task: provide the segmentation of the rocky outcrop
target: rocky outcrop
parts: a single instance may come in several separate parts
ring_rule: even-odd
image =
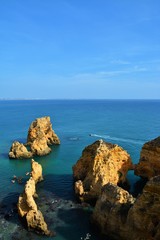
[[[133,204],[134,204],[135,200],[128,192],[114,184],[110,183],[109,183],[102,187],[102,192],[97,202],[96,203],[92,218],[93,223],[100,229],[101,233],[108,236],[112,239],[125,239],[124,236],[126,236],[126,227],[127,215],[129,210]]]
[[[32,179],[36,182],[35,183],[39,182],[43,180],[42,171],[42,166],[37,162],[32,159],[31,162],[31,169],[32,167],[31,175]]]
[[[155,176],[160,175],[160,137],[157,138],[148,142],[143,145],[140,156],[140,160],[138,164],[135,167],[135,175],[141,176],[141,177],[149,179]]]
[[[27,215],[27,213],[31,210],[33,210],[38,211],[37,206],[34,200],[34,197],[37,197],[36,193],[35,182],[32,178],[32,176],[27,182],[24,189],[24,193],[20,195],[18,202],[18,211],[20,216],[23,217]]]
[[[47,145],[47,142],[45,138],[43,137],[44,138],[35,139],[32,144],[30,144],[31,151],[32,151],[34,155],[42,156],[45,155],[49,154],[51,152],[51,148]]]
[[[43,215],[39,209],[38,211],[38,208],[34,198],[38,197],[37,196],[36,191],[36,183],[42,180],[43,178],[42,173],[42,169],[41,165],[36,162],[33,160],[32,159],[31,164],[32,168],[31,175],[30,179],[27,181],[25,186],[24,191],[19,197],[18,204],[17,203],[18,211],[19,215],[26,220],[27,225],[28,229],[34,230],[35,232],[47,235],[48,236],[52,235],[51,234],[51,233],[48,229],[47,225],[44,219]]]
[[[138,240],[143,239],[147,239],[147,240],[151,239],[158,240],[160,239],[160,176],[156,176],[156,177],[150,179],[145,186],[142,193],[137,199],[132,208],[129,210],[127,219],[127,223],[129,227],[129,232],[133,231],[132,232],[132,239],[136,239]]]
[[[101,187],[110,182],[116,184],[124,184],[126,181],[126,175],[129,169],[132,169],[132,164],[131,159],[128,153],[122,148],[115,144],[107,143],[102,140],[98,140],[84,149],[81,157],[73,167],[73,173],[75,181],[75,192],[81,201],[92,201],[96,200],[101,192]]]
[[[9,154],[9,158],[21,159],[24,158],[30,158],[35,155],[42,156],[50,153],[51,151],[50,145],[59,144],[60,144],[60,141],[58,137],[55,133],[52,128],[52,125],[50,121],[50,117],[41,117],[43,118],[38,118],[34,121],[31,124],[28,131],[27,142],[26,144],[23,144],[16,141],[12,144]],[[27,148],[31,149],[29,150],[29,152]]]
[[[102,192],[96,204],[92,220],[96,226],[98,226],[102,233],[108,236],[112,239],[135,240],[143,240],[141,239],[150,240],[156,240],[160,239],[160,176],[158,176],[153,178],[148,181],[143,190],[142,194],[138,196],[136,200],[127,192],[121,188],[115,185],[109,183],[103,187]]]
[[[12,146],[11,146],[9,154],[9,158],[16,159],[30,158],[34,155],[33,154],[32,152],[27,150],[27,149],[24,145],[24,144],[17,142],[19,141],[14,141],[16,142],[13,142]]]
[[[51,150],[49,146],[50,145],[56,144],[60,144],[60,141],[58,137],[55,133],[52,128],[52,125],[50,121],[50,117],[41,117],[43,118],[38,118],[34,121],[31,124],[28,132],[27,143],[31,148],[31,151],[36,155],[44,155],[48,154]]]

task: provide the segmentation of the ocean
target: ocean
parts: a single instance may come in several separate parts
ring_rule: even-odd
[[[37,184],[37,192],[40,197],[36,200],[38,205],[44,216],[50,230],[56,231],[56,236],[49,239],[62,240],[82,240],[86,239],[97,240],[101,240],[101,237],[92,228],[90,224],[90,217],[93,209],[87,206],[83,206],[76,201],[73,190],[73,186],[72,167],[80,157],[83,149],[88,145],[99,139],[103,139],[108,142],[115,143],[123,147],[131,156],[133,162],[138,163],[141,149],[144,143],[159,136],[160,134],[160,100],[1,100],[0,103],[0,199],[0,240],[21,239],[46,239],[47,237],[38,235],[25,229],[18,217],[16,206],[19,194],[23,191],[24,185],[27,179],[26,172],[30,171],[31,167],[30,160],[26,159],[22,160],[12,160],[8,158],[8,153],[12,143],[15,140],[26,143],[28,129],[32,121],[39,117],[50,116],[53,128],[55,132],[59,137],[61,141],[61,146],[52,146],[52,153],[46,156],[33,158],[42,165],[43,171],[44,181]],[[134,191],[135,183],[140,179],[131,172],[127,174],[131,185],[131,192]],[[11,182],[13,175],[22,176],[22,184],[14,183]],[[91,235],[87,238],[88,234]]]

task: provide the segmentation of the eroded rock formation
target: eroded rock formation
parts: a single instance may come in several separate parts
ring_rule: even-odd
[[[39,182],[43,180],[42,170],[42,166],[37,162],[32,159],[31,162],[31,167],[32,169],[31,174],[32,178],[35,182],[35,183]]]
[[[34,200],[34,197],[38,196],[36,194],[35,182],[32,178],[31,176],[30,179],[26,182],[24,190],[24,193],[20,195],[18,202],[18,211],[21,217],[23,217],[27,215],[27,214],[30,210],[34,210],[37,211],[37,206]]]
[[[126,175],[129,169],[132,169],[132,164],[130,156],[124,149],[115,144],[107,143],[102,140],[98,140],[84,149],[81,157],[73,167],[73,173],[75,180],[75,192],[81,201],[92,201],[96,200],[101,192],[101,187],[110,182],[116,184],[124,184],[126,181]]]
[[[143,240],[141,239],[150,240],[156,240],[160,239],[160,176],[158,176],[150,179],[145,186],[141,195],[135,200],[131,195],[121,188],[109,183],[103,187],[102,192],[96,204],[95,209],[93,215],[93,221],[100,229],[103,234],[105,234],[113,239],[134,240]]]
[[[42,173],[42,169],[41,165],[36,162],[32,159],[31,164],[32,168],[31,175],[30,179],[26,182],[26,184],[24,188],[24,192],[19,196],[18,205],[17,203],[18,211],[20,217],[25,218],[27,225],[28,229],[31,229],[38,233],[44,234],[50,237],[51,233],[48,229],[47,225],[44,219],[43,215],[39,209],[38,211],[38,208],[34,198],[38,197],[37,196],[36,191],[36,183],[42,180],[43,178]]]
[[[138,164],[135,167],[135,174],[144,178],[150,179],[150,178],[155,176],[160,175],[160,137],[157,138],[148,142],[143,145],[140,156],[140,160]]]
[[[96,226],[100,229],[101,233],[107,235],[113,239],[124,239],[126,229],[126,225],[127,215],[130,208],[133,204],[134,204],[135,200],[128,192],[114,184],[110,183],[109,183],[102,187],[102,192],[99,198],[96,203],[92,218],[93,221]]]
[[[56,144],[60,144],[60,141],[58,137],[55,133],[52,128],[52,125],[50,121],[50,117],[44,117],[40,118],[37,118],[36,120],[32,122],[28,131],[27,144],[28,145],[31,147],[31,151],[36,155],[44,155],[48,154],[51,150],[49,146],[50,145]]]
[[[60,144],[60,141],[58,137],[55,133],[52,128],[52,125],[50,121],[50,117],[41,117],[43,118],[38,118],[34,121],[31,124],[28,131],[27,142],[26,144],[23,144],[16,141],[11,146],[9,154],[9,158],[21,159],[24,158],[30,158],[35,155],[42,156],[50,153],[52,149],[48,146],[55,144]],[[30,150],[29,150],[25,147],[27,146]]]
[[[30,158],[34,155],[33,154],[32,152],[27,150],[27,149],[24,145],[24,144],[17,142],[19,141],[14,141],[16,142],[13,142],[12,146],[11,146],[9,154],[9,158],[16,159]]]
[[[159,240],[160,238],[160,176],[156,176],[156,177],[151,178],[144,187],[143,192],[137,199],[133,206],[129,211],[127,221],[127,223],[129,227],[129,231],[133,230],[132,231],[133,236],[132,239],[150,239]]]

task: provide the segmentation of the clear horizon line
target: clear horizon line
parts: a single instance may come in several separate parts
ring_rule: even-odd
[[[31,101],[35,100],[33,101],[44,100],[160,100],[160,98],[0,98],[0,101]]]

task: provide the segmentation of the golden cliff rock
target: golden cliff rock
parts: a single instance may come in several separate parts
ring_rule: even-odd
[[[27,142],[27,146],[28,144],[31,148],[31,152],[32,150],[33,154],[42,156],[47,154],[50,153],[51,149],[49,146],[50,145],[56,144],[60,144],[60,141],[58,137],[55,133],[52,128],[52,125],[50,121],[50,117],[41,117],[43,118],[38,118],[34,121],[31,124],[28,131]]]
[[[102,191],[96,203],[92,218],[93,222],[100,231],[103,234],[108,236],[109,238],[118,240],[121,239],[125,240],[126,232],[127,231],[126,227],[127,215],[129,210],[133,205],[135,201],[135,200],[132,195],[131,195],[126,191],[120,187],[116,185],[111,183],[107,183],[104,187],[103,185]],[[131,239],[130,237],[126,239]]]
[[[39,234],[43,234],[49,236],[53,234],[48,230],[48,229],[47,225],[44,219],[43,215],[39,209],[35,201],[36,196],[37,198],[36,189],[36,183],[42,180],[43,180],[42,172],[42,168],[40,164],[39,164],[33,160],[32,159],[31,164],[32,169],[30,178],[26,183],[24,188],[24,192],[19,196],[18,204],[17,204],[19,216],[26,219],[27,226],[29,230],[33,230]]]
[[[36,120],[32,122],[29,128],[28,133],[27,139],[27,143],[24,144],[16,141],[14,142],[13,143],[10,149],[9,156],[9,158],[16,159],[30,158],[35,155],[42,156],[50,153],[51,151],[50,145],[60,144],[60,141],[58,137],[52,128],[52,123],[51,125],[50,117],[46,116],[46,117],[37,118]]]
[[[124,149],[115,144],[107,143],[102,140],[98,140],[84,149],[81,157],[73,167],[73,173],[75,181],[75,192],[81,201],[95,201],[98,197],[101,192],[102,186],[109,182],[116,184],[123,184],[127,181],[126,177],[128,170],[132,169],[132,164],[130,156]]]
[[[135,166],[135,175],[141,176],[141,177],[149,179],[152,177],[159,175],[160,175],[160,137],[157,138],[148,142],[143,145],[140,155],[140,159],[139,163]]]
[[[117,186],[113,184],[108,183],[103,187],[102,192],[96,204],[93,214],[92,220],[95,225],[99,228],[102,233],[106,235],[112,239],[135,240],[143,240],[141,239],[150,240],[160,240],[160,175],[149,180],[145,186],[142,193],[135,200],[128,192]]]
[[[9,156],[9,158],[14,159],[30,158],[34,155],[33,154],[31,151],[28,151],[24,144],[21,143],[17,141],[14,141],[10,149]]]

